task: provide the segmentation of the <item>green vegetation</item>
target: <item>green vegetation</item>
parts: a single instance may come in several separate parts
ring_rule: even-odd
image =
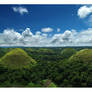
[[[13,48],[0,48],[0,57],[4,56],[7,52],[11,51]]]
[[[56,86],[51,80],[47,79],[42,81],[42,86],[45,87],[56,87]]]
[[[61,55],[64,59],[68,58],[77,52],[76,51],[76,50],[72,48],[68,48],[64,49],[62,52],[61,50]]]
[[[92,86],[92,84],[91,80],[92,74],[90,70],[92,70],[92,49],[85,49],[78,51],[78,52],[69,58],[67,68],[69,69],[66,71],[69,75],[70,76],[66,77],[66,80],[70,80],[70,83],[68,82],[67,84],[72,84],[72,86],[81,87],[87,87]]]
[[[80,47],[76,48],[0,48],[0,87],[92,87],[92,48],[85,48]]]
[[[81,50],[75,54],[76,55],[71,56],[70,61],[76,62],[75,61],[79,62],[77,61],[87,63],[92,63],[92,49],[84,49],[82,50]]]
[[[28,64],[33,64],[37,62],[30,57],[28,55],[25,51],[19,48],[15,48],[15,49],[9,52],[4,56],[2,57],[0,63],[8,67],[9,68],[15,69],[20,68],[26,68],[24,67],[28,66]]]

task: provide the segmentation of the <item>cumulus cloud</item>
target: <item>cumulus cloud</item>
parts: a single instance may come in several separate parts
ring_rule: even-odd
[[[69,31],[71,30],[66,30],[64,33],[60,34],[55,34],[52,38],[51,44],[52,42],[52,44],[56,44],[57,45],[58,43],[59,47],[61,45],[62,46],[68,44],[68,45],[71,44],[74,39],[75,34],[74,30]]]
[[[32,32],[30,29],[31,28],[27,28],[21,33],[17,32],[13,29],[6,29],[2,32],[4,33],[0,33],[0,46],[23,46],[38,47],[50,47],[48,46],[52,47],[67,46],[92,46],[92,28],[88,28],[87,30],[83,30],[80,32],[77,31],[73,29],[71,30],[65,30],[65,32],[63,33],[59,33],[55,34],[51,37],[48,37],[48,34],[44,33],[40,31],[37,31],[34,35]]]
[[[31,37],[33,35],[31,31],[30,32],[30,28],[26,28],[26,29],[23,33],[22,31],[22,36],[25,37]]]
[[[42,28],[41,31],[44,32],[52,32],[54,30],[52,28],[48,27],[46,28]]]
[[[83,6],[78,9],[78,13],[77,13],[80,18],[86,18],[91,12],[92,14],[92,6]]]
[[[13,11],[16,12],[20,13],[21,15],[26,14],[28,13],[28,9],[24,7],[12,7]]]
[[[87,30],[84,30],[77,35],[78,40],[77,38],[75,41],[82,44],[83,43],[88,44],[88,43],[92,45],[92,28],[88,28]]]
[[[87,30],[84,30],[80,32],[78,32],[75,30],[66,30],[64,33],[60,34],[55,34],[52,39],[51,43],[56,46],[92,46],[92,28],[88,28]]]

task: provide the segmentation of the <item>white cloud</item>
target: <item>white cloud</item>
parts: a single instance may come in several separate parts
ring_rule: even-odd
[[[57,32],[60,32],[60,28],[57,28]]]
[[[41,35],[41,33],[42,32],[38,31],[37,30],[36,35]]]
[[[92,45],[92,28],[88,28],[87,30],[84,30],[78,34],[76,38],[77,38],[75,41],[82,44],[83,43],[88,44],[88,43]]]
[[[92,46],[92,28],[88,28],[87,30],[82,30],[81,32],[77,32],[77,31],[73,29],[71,30],[67,30],[63,33],[59,33],[55,34],[51,37],[47,37],[49,36],[45,33],[41,33],[43,32],[37,31],[34,35],[32,32],[30,29],[31,28],[27,28],[21,33],[16,32],[14,29],[6,29],[2,32],[4,33],[0,33],[0,46],[25,46],[36,47],[40,47],[45,46],[43,47],[52,46],[50,47],[58,46],[56,47],[61,46]]]
[[[92,14],[92,6],[87,7],[89,6],[83,6],[79,8],[77,13],[80,18],[86,18],[91,12]]]
[[[12,43],[13,41],[13,43],[17,41],[21,38],[21,34],[17,32],[12,29],[6,29],[6,31],[5,29],[3,33],[4,37],[4,41],[8,43]]]
[[[83,6],[78,9],[77,14],[81,19],[85,19],[83,21],[87,26],[92,27],[92,5],[85,5],[87,6]]]
[[[64,33],[60,34],[55,34],[52,39],[51,43],[56,44],[63,45],[67,43],[68,43],[68,44],[72,42],[73,38],[73,36],[75,36],[74,30],[70,31],[71,30],[66,30]]]
[[[88,28],[87,30],[84,30],[80,32],[78,32],[75,30],[66,30],[64,33],[60,34],[55,34],[52,39],[51,43],[55,46],[92,46],[92,28]]]
[[[20,13],[22,15],[26,13],[27,14],[28,13],[28,9],[24,7],[12,7],[13,11],[16,12]]]
[[[54,30],[52,28],[48,27],[46,28],[42,28],[41,31],[44,32],[52,32]]]
[[[22,32],[22,36],[25,37],[29,37],[30,36],[31,37],[33,35],[31,31],[30,32],[30,28],[26,28],[24,32]]]

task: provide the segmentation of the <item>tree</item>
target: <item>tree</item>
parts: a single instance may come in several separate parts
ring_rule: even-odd
[[[65,49],[61,51],[61,57],[64,59],[68,58],[77,52],[76,51],[76,50],[72,48],[65,48]]]

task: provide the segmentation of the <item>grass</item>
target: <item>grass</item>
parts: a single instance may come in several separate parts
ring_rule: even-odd
[[[16,48],[12,50],[6,54],[1,58],[0,63],[9,68],[15,69],[22,68],[23,68],[29,65],[29,64],[33,64],[37,62],[34,60],[29,56],[28,55],[25,51],[20,48]]]
[[[87,63],[92,63],[92,49],[84,49],[77,52],[77,53],[72,56],[71,56],[69,60],[72,61],[81,61]]]

